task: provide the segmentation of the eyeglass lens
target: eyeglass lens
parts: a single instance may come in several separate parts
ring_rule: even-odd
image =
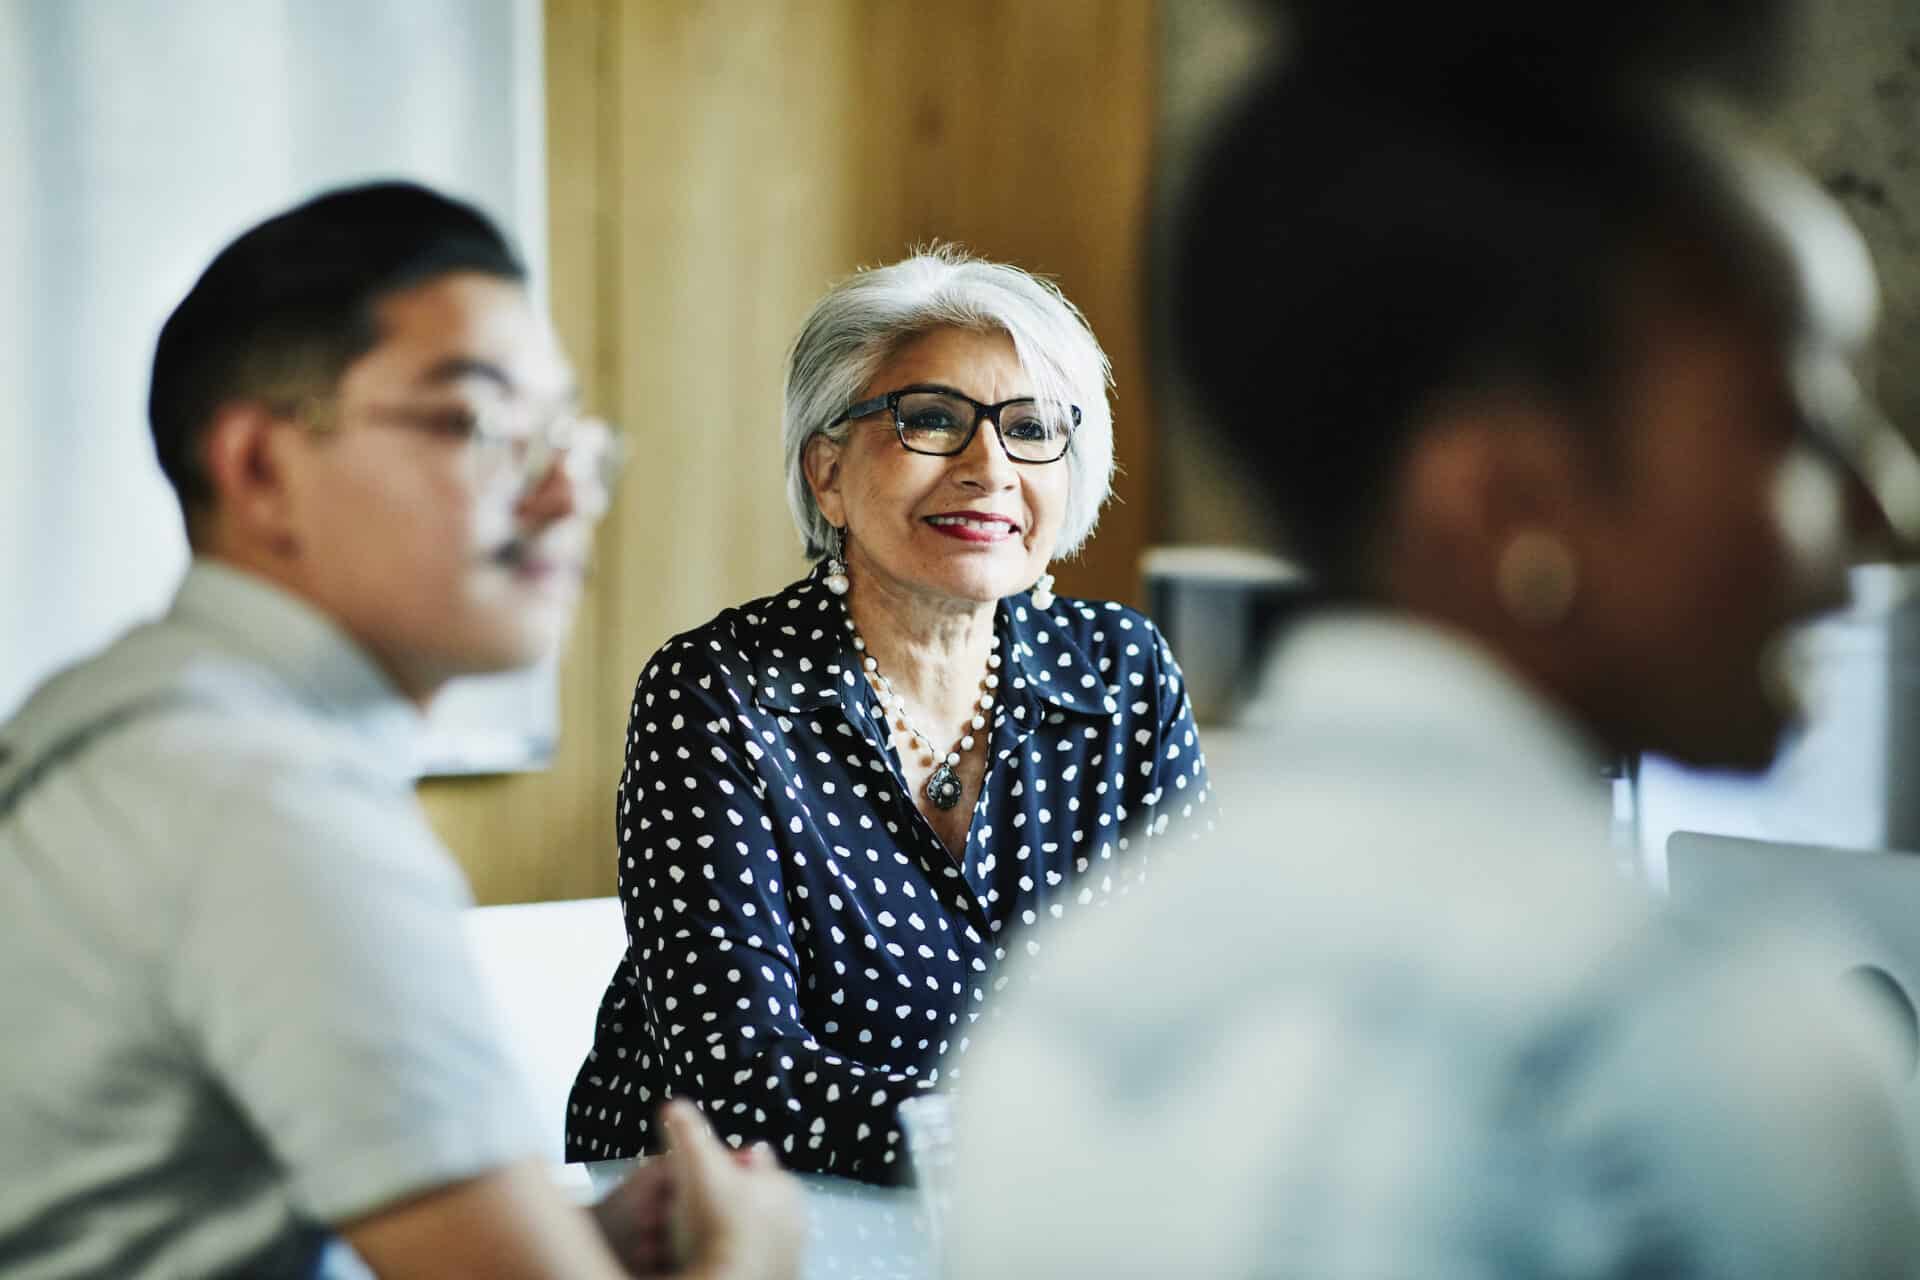
[[[478,432],[473,441],[475,462],[483,484],[510,480],[523,486],[536,484],[547,476],[556,462],[566,468],[569,478],[576,486],[590,484],[602,494],[609,497],[625,459],[624,440],[605,423],[597,419],[565,417],[530,432],[495,430]]]
[[[909,450],[939,455],[957,454],[966,444],[980,411],[978,406],[963,398],[936,392],[913,392],[900,395],[896,415],[901,437]],[[1050,462],[1063,455],[1070,441],[1073,423],[1070,406],[1032,400],[1011,402],[1000,409],[997,420],[1002,443],[1009,456],[1025,461]]]

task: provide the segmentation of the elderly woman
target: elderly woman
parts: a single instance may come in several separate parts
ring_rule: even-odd
[[[948,1078],[1012,951],[1039,953],[1053,929],[1139,883],[1149,846],[1202,829],[1209,787],[1179,670],[1151,622],[1121,605],[1056,598],[1048,563],[1083,545],[1108,494],[1113,458],[1106,358],[1079,312],[1051,285],[1017,269],[944,250],[853,276],[815,306],[790,355],[784,429],[789,501],[815,571],[776,595],[734,608],[667,644],[643,670],[633,703],[619,803],[620,883],[631,943],[602,1003],[595,1045],[578,1076],[567,1117],[570,1159],[606,1159],[656,1150],[651,1114],[665,1095],[696,1098],[730,1142],[768,1140],[790,1167],[885,1183],[906,1174],[895,1105]]]

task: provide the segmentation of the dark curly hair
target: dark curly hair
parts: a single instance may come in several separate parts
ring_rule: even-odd
[[[1251,83],[1204,146],[1169,240],[1162,300],[1176,364],[1216,430],[1272,503],[1289,550],[1334,590],[1364,591],[1371,541],[1411,434],[1437,401],[1491,389],[1523,389],[1565,407],[1571,420],[1604,429],[1626,350],[1626,290],[1652,272],[1726,299],[1741,297],[1763,251],[1717,163],[1658,92],[1688,65],[1710,67],[1688,0],[1664,6],[1674,25],[1595,35],[1551,5],[1532,5],[1508,24],[1473,25],[1470,12],[1502,5],[1423,6],[1400,42],[1369,42],[1370,22],[1398,7],[1383,0],[1298,0],[1292,49]],[[1627,0],[1628,15],[1656,7],[1654,0]]]

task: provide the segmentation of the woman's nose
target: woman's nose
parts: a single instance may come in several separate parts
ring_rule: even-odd
[[[1852,560],[1863,562],[1892,557],[1911,556],[1917,548],[1905,545],[1882,503],[1862,477],[1849,470],[1842,472],[1844,527]]]
[[[1002,443],[996,423],[982,415],[971,440],[959,456],[962,481],[990,488],[1008,488],[1015,478],[1014,465]]]

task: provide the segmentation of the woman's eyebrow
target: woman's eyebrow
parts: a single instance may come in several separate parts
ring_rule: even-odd
[[[901,393],[914,392],[931,392],[952,395],[982,404],[988,404],[992,402],[978,401],[967,393],[958,389],[944,384],[930,383],[915,383],[902,386],[894,390]],[[997,403],[1004,404],[1011,404],[1019,401],[1037,399],[1033,394],[1024,394]]]

